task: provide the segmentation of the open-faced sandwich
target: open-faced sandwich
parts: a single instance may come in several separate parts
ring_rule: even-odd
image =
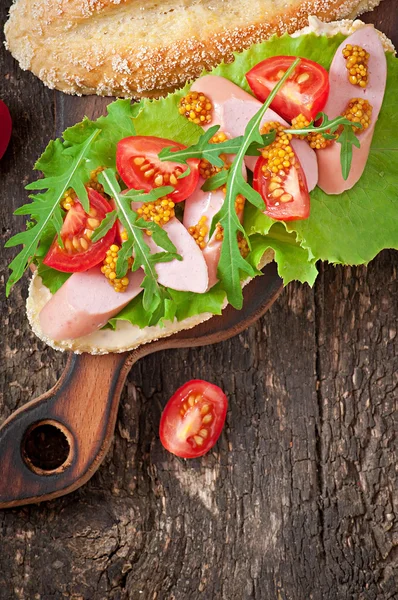
[[[227,302],[238,308],[242,307],[242,284],[262,273],[257,269],[274,258],[285,284],[294,279],[312,284],[317,275],[316,262],[320,259],[336,264],[365,264],[384,248],[398,248],[398,198],[397,105],[398,63],[390,43],[371,26],[358,21],[325,25],[310,17],[310,27],[292,36],[274,37],[237,55],[232,64],[223,64],[165,99],[135,103],[120,99],[108,105],[108,115],[93,121],[86,119],[65,131],[62,138],[51,142],[35,166],[45,177],[26,186],[37,192],[30,203],[15,211],[20,215],[30,215],[27,230],[12,237],[7,246],[24,245],[12,263],[9,290],[31,264],[35,267],[27,303],[28,317],[35,333],[55,349],[95,353],[120,352],[191,326],[220,313]]]

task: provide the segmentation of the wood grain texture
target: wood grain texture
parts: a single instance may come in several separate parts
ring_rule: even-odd
[[[80,355],[70,354],[66,368],[59,380],[52,389],[17,409],[0,427],[0,509],[50,500],[74,491],[89,480],[99,467],[106,455],[113,437],[121,392],[131,366],[147,355],[169,348],[192,348],[224,341],[242,332],[265,313],[282,291],[283,283],[278,275],[275,262],[264,267],[262,277],[254,279],[243,291],[244,305],[240,311],[229,306],[219,315],[195,327],[141,346],[131,352],[98,356],[86,354]],[[26,445],[27,435],[43,424],[52,426],[51,436],[57,438],[50,450],[45,432],[41,431],[41,441],[30,444],[30,450]],[[65,437],[66,455],[61,457],[62,433]],[[48,462],[50,451],[54,455],[49,467]]]
[[[398,598],[397,451],[396,447],[398,382],[397,285],[398,253],[384,252],[366,268],[323,267],[314,289],[290,284],[268,313],[254,326],[228,342],[198,349],[168,350],[142,359],[130,372],[120,406],[115,439],[105,462],[88,484],[67,497],[41,505],[0,511],[0,599],[147,600],[389,600]],[[24,201],[23,183],[31,177],[31,165],[49,139],[86,114],[101,114],[106,102],[97,98],[68,98],[47,89],[30,73],[22,73],[5,51],[1,52],[0,94],[9,104],[15,125],[12,143],[0,167],[2,237],[7,238],[19,225],[10,212]],[[176,388],[191,377],[202,377],[222,386],[231,400],[226,427],[213,453],[199,460],[182,461],[164,451],[158,439],[158,425],[162,407]],[[23,310],[26,284],[17,288],[9,302],[1,294],[2,344],[0,415],[2,419],[30,399],[46,391],[61,373],[66,357],[45,347],[30,333]],[[369,18],[397,42],[398,18],[395,0],[385,0]],[[2,275],[9,257],[2,251]]]

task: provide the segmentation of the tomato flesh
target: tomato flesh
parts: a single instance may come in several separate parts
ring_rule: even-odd
[[[299,64],[292,75],[285,83],[272,102],[270,107],[288,122],[301,113],[311,122],[324,107],[329,94],[329,74],[320,64],[301,57]],[[266,59],[254,66],[245,76],[253,92],[258,99],[264,102],[274,87],[296,58],[291,56],[277,56]]]
[[[300,220],[308,218],[310,213],[310,199],[304,172],[296,157],[295,162],[289,169],[287,173],[281,171],[278,175],[281,181],[279,189],[283,189],[284,194],[276,197],[275,190],[270,190],[271,180],[272,175],[266,168],[267,164],[267,160],[260,156],[256,163],[253,175],[253,188],[261,194],[266,206],[266,214],[273,219],[287,221],[296,220]],[[287,194],[291,196],[291,200],[286,202],[280,200]],[[264,174],[263,166],[266,169]]]
[[[0,159],[2,158],[8,146],[11,136],[12,126],[12,122],[10,113],[8,108],[4,102],[0,99]]]
[[[178,389],[168,402],[163,412],[160,423],[160,438],[163,445],[168,451],[182,458],[192,458],[199,457],[205,454],[213,447],[220,435],[225,421],[228,403],[227,399],[223,391],[217,386],[202,380],[191,380]]]
[[[184,150],[185,146],[176,142],[166,139],[149,136],[132,136],[118,141],[116,157],[117,170],[126,185],[131,188],[148,192],[154,188],[162,186],[171,186],[175,188],[169,195],[174,202],[181,202],[191,195],[197,186],[199,177],[199,159],[189,159],[187,162],[190,168],[190,174],[182,178],[178,177],[187,170],[187,166],[175,162],[159,160],[158,155],[163,148],[171,147]]]
[[[63,272],[80,272],[85,271],[102,262],[106,256],[106,252],[112,244],[115,238],[117,228],[116,224],[108,231],[106,235],[96,242],[91,242],[91,238],[94,231],[99,225],[105,216],[112,208],[105,198],[92,188],[87,188],[90,207],[90,214],[86,213],[78,199],[67,213],[60,234],[64,247],[60,247],[56,236],[43,262],[48,266]]]

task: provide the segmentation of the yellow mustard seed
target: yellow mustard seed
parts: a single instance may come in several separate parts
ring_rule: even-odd
[[[212,118],[212,104],[208,97],[200,92],[189,92],[185,97],[181,98],[179,105],[178,112],[192,122],[199,125],[207,124],[211,122]]]
[[[357,85],[362,88],[366,88],[368,81],[368,62],[370,57],[369,53],[359,46],[355,45],[347,44],[342,51],[343,56],[346,60],[346,66],[348,79],[352,85]]]

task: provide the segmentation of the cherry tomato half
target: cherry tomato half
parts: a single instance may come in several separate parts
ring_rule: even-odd
[[[118,171],[125,184],[130,188],[143,190],[147,192],[156,187],[170,185],[176,188],[170,195],[174,202],[181,202],[190,196],[197,186],[199,177],[199,159],[189,159],[187,162],[191,170],[189,175],[179,179],[179,175],[186,171],[187,167],[179,163],[159,160],[158,155],[163,148],[170,147],[177,149],[185,149],[184,145],[166,139],[148,136],[132,136],[120,140],[117,146],[116,161]]]
[[[11,136],[12,126],[12,122],[9,110],[5,103],[0,99],[0,159],[2,158],[8,146]]]
[[[266,214],[273,219],[286,221],[295,220],[299,220],[308,218],[310,213],[310,199],[305,176],[299,161],[296,159],[295,164],[291,166],[285,175],[282,170],[278,175],[281,181],[280,186],[275,188],[275,181],[272,186],[271,173],[265,169],[265,174],[262,168],[267,166],[267,160],[260,156],[256,163],[253,175],[253,188],[261,194],[266,206]],[[280,190],[284,190],[282,194]]]
[[[114,241],[116,234],[116,224],[108,231],[106,235],[96,242],[91,242],[91,237],[105,216],[112,208],[105,198],[92,188],[87,188],[90,205],[89,215],[85,212],[80,202],[76,201],[67,213],[61,231],[61,237],[65,248],[61,248],[56,236],[43,262],[48,266],[63,272],[81,272],[87,270],[103,261],[107,251]]]
[[[322,110],[326,103],[329,92],[329,78],[328,73],[320,64],[301,57],[301,61],[290,78],[285,83],[272,102],[270,107],[282,117],[290,122],[301,113],[310,121]],[[255,66],[245,75],[253,92],[258,99],[264,102],[276,84],[297,57],[291,56],[277,56],[266,59]]]
[[[207,453],[214,445],[219,437],[224,425],[228,403],[227,399],[223,391],[217,386],[202,380],[191,380],[178,389],[168,402],[163,412],[160,423],[160,438],[163,445],[167,450],[182,458],[192,458],[199,457]]]

